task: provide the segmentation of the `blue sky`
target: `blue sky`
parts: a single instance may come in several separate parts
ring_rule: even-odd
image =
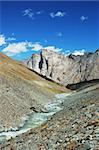
[[[58,51],[68,53],[74,53],[78,51],[82,53],[85,51],[95,51],[98,47],[99,49],[99,2],[95,1],[85,2],[87,1],[80,1],[76,2],[70,1],[18,1],[2,1],[1,4],[1,9],[0,42],[0,51],[1,51],[12,57],[16,59],[25,59],[30,57],[32,53],[38,52],[43,48],[47,49],[46,48],[50,49],[54,51]]]

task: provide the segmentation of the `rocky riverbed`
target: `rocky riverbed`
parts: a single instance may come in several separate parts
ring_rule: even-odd
[[[1,149],[4,150],[12,150],[10,149],[17,150],[99,150],[99,84],[92,86],[74,93],[63,98],[64,100],[61,104],[62,108],[63,109],[56,113],[48,119],[48,120],[38,127],[34,129],[32,129],[26,133],[20,135],[15,138],[13,138],[2,144],[1,145]]]
[[[10,138],[14,138],[19,135],[25,133],[31,129],[35,128],[39,126],[43,123],[47,121],[50,116],[51,116],[62,109],[61,103],[64,101],[64,97],[68,96],[69,95],[73,93],[64,93],[62,94],[56,94],[55,96],[55,100],[54,98],[53,102],[50,102],[45,105],[45,109],[44,111],[46,112],[34,112],[30,114],[27,115],[24,119],[23,123],[18,127],[7,130],[6,131],[4,130],[0,132],[0,142],[1,144],[7,140],[12,139]]]

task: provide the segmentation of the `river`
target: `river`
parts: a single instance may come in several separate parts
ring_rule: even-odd
[[[62,103],[67,96],[71,94],[72,93],[65,93],[61,94],[56,94],[55,96],[55,100],[51,103],[47,103],[45,107],[47,111],[48,112],[42,113],[44,112],[38,113],[34,113],[34,112],[28,115],[27,119],[23,125],[24,126],[21,126],[16,129],[17,128],[8,131],[4,131],[0,132],[0,143],[4,142],[4,141],[17,136],[30,130],[31,129],[35,128],[39,126],[43,123],[47,121],[50,116],[51,116],[62,109],[61,103]]]

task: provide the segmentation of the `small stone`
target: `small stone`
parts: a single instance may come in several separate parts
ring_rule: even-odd
[[[91,134],[89,138],[91,141],[93,139]]]
[[[89,118],[93,117],[92,116],[91,114],[87,113],[86,112],[86,116]]]
[[[94,133],[95,133],[99,134],[99,128],[95,129]]]
[[[67,137],[65,140],[68,142],[70,139]]]

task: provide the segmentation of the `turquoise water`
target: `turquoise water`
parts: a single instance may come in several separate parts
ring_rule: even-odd
[[[9,130],[11,131],[6,131],[0,132],[0,143],[4,142],[6,140],[10,139],[11,137],[13,138],[20,134],[24,133],[30,130],[31,129],[38,127],[40,125],[48,120],[48,118],[57,112],[61,110],[60,104],[62,101],[61,99],[55,98],[58,100],[53,102],[54,103],[49,103],[45,106],[47,110],[47,112],[43,113],[44,112],[38,113],[33,113],[35,112],[31,113],[27,118],[29,119],[27,119],[22,127],[17,128],[17,130],[15,129]]]
[[[6,131],[0,132],[0,143],[1,143],[6,140],[10,139],[12,136],[12,138],[16,137],[16,136],[26,132],[29,131],[29,130],[37,127],[48,120],[48,118],[54,114],[62,109],[61,105],[60,105],[64,100],[65,97],[69,95],[67,94],[63,93],[65,94],[57,94],[54,102],[53,103],[49,103],[45,106],[47,110],[47,112],[46,113],[40,112],[42,113],[34,113],[34,112],[27,117],[28,118],[23,125],[24,126],[18,127],[20,128],[10,130],[11,131]]]

